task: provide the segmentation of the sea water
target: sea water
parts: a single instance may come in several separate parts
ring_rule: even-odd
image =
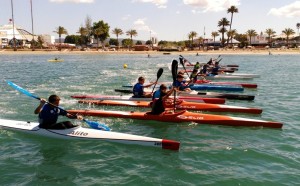
[[[264,112],[260,115],[217,113],[234,116],[282,122],[283,128],[279,129],[215,126],[190,123],[167,123],[152,121],[140,121],[131,119],[86,117],[91,120],[105,123],[114,131],[152,137],[177,140],[182,143],[179,151],[162,150],[158,148],[133,145],[127,145],[101,141],[86,141],[53,139],[0,129],[0,185],[157,185],[300,185],[300,138],[299,77],[300,61],[299,54],[289,55],[273,55],[222,55],[221,65],[234,64],[239,65],[238,73],[250,73],[259,74],[260,78],[244,81],[248,83],[258,83],[258,88],[254,90],[245,89],[244,94],[255,95],[255,101],[240,101],[227,100],[226,104],[231,105],[262,108]],[[147,81],[156,80],[156,74],[159,68],[163,68],[164,72],[159,81],[172,81],[172,76],[167,64],[180,56],[174,54],[168,55],[154,54],[149,58],[144,54],[94,54],[51,53],[42,55],[34,54],[0,54],[0,118],[18,120],[37,121],[37,117],[33,112],[39,101],[16,91],[6,84],[5,80],[9,80],[26,89],[40,97],[45,98],[54,93],[61,97],[61,105],[66,109],[139,110],[143,111],[148,110],[128,107],[108,107],[79,104],[69,96],[77,94],[92,94],[121,95],[113,90],[120,89],[122,85],[135,82],[139,76],[145,76]],[[192,54],[181,54],[192,62],[203,62],[218,55],[198,55]],[[50,63],[46,60],[61,57],[63,62]],[[79,124],[86,125],[78,121],[73,121]],[[123,68],[126,63],[128,68]]]

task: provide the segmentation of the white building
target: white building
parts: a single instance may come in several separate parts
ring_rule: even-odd
[[[13,28],[13,24],[10,22],[9,24],[5,25],[0,25],[0,46],[1,48],[5,47],[9,45],[13,42],[13,38],[15,37],[17,42],[17,46],[24,46],[29,43],[32,39],[33,37],[31,33],[21,28],[16,25],[15,24]]]
[[[19,46],[25,47],[23,46],[30,47],[33,37],[32,33],[29,32],[16,25],[13,26],[12,22],[7,23],[9,24],[4,25],[0,25],[0,48],[6,47],[10,45],[11,46],[13,46],[13,39],[15,36],[16,40],[16,44],[17,48]],[[55,36],[51,36],[51,35],[46,34],[44,35],[40,35],[42,38],[44,42],[44,45],[53,45],[55,42]],[[34,40],[37,41],[38,37],[37,35],[34,35]]]

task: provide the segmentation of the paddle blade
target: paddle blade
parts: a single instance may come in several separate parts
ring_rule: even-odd
[[[7,84],[16,90],[30,97],[40,100],[40,98],[32,94],[26,90],[12,82],[7,80],[7,82],[6,80]]]
[[[85,119],[84,120],[91,128],[99,130],[110,131],[110,128],[104,124],[99,123],[94,121],[90,121]]]
[[[175,82],[177,77],[178,62],[177,60],[173,60],[172,63],[172,72],[173,82]]]
[[[160,78],[163,72],[163,68],[160,68],[157,73],[157,80]]]

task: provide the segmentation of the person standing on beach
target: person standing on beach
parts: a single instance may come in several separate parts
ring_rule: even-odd
[[[145,81],[145,78],[141,76],[141,77],[138,78],[138,82],[134,85],[133,90],[133,97],[136,98],[144,98],[142,97],[151,98],[152,96],[152,94],[150,93],[146,93],[144,92],[144,88],[147,88],[155,84],[155,82],[153,83],[147,84],[149,85],[144,85]]]

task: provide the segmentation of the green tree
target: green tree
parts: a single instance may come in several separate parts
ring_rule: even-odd
[[[289,28],[286,28],[281,32],[286,35],[286,42],[288,47],[289,41],[289,37],[294,34],[295,34],[295,31],[293,29]]]
[[[118,46],[119,43],[117,39],[111,38],[110,37],[109,44],[109,45],[113,45]]]
[[[235,29],[233,29],[227,32],[228,39],[230,40],[230,42],[232,46],[232,41],[236,34],[237,34],[237,30]]]
[[[132,39],[124,39],[122,40],[122,44],[124,47],[128,47],[128,49],[131,45],[132,47]]]
[[[112,31],[112,33],[116,35],[117,39],[117,44],[119,50],[119,36],[124,34],[122,29],[118,28],[114,28]]]
[[[214,47],[215,45],[215,39],[218,35],[219,37],[219,32],[214,31],[214,32],[211,33],[212,38],[213,36],[214,42]]]
[[[81,39],[79,35],[68,35],[67,37],[66,35],[65,42],[67,43],[76,44],[74,45],[79,45],[80,43],[80,39]]]
[[[244,47],[248,45],[248,41],[247,36],[246,34],[236,34],[235,37],[236,40],[240,42],[239,47]]]
[[[246,33],[246,34],[249,38],[249,43],[251,46],[251,41],[252,37],[257,36],[257,32],[255,30],[251,29],[249,29]]]
[[[131,42],[132,45],[133,43],[132,37],[136,37],[138,34],[136,30],[132,29],[130,31],[129,29],[126,33],[126,35],[130,36]]]
[[[268,42],[271,47],[272,38],[276,32],[272,29],[270,28],[268,28],[268,30],[267,28],[265,32],[268,36],[269,41]]]
[[[66,29],[64,27],[60,26],[59,27],[58,26],[54,32],[58,34],[59,36],[59,46],[58,50],[61,51],[61,36],[63,35],[67,35],[68,33]]]
[[[190,47],[193,51],[194,49],[194,38],[197,37],[198,34],[196,33],[198,32],[192,31],[188,34],[188,38],[191,39],[191,43]]]
[[[97,40],[97,51],[99,47],[99,39],[101,35],[101,33],[102,35],[104,31],[103,30],[100,26],[98,29],[97,27],[94,31],[94,35],[96,35],[96,37],[95,37]]]
[[[142,45],[142,41],[138,40],[136,43],[136,45]]]
[[[231,13],[231,20],[230,22],[229,33],[231,30],[233,18],[233,14],[235,13],[238,13],[238,8],[234,7],[236,6],[231,6],[231,7],[227,9],[227,13]],[[227,43],[228,45],[229,42],[229,38],[228,36]]]
[[[222,35],[221,41],[223,47],[225,42],[224,35],[227,31],[226,26],[229,26],[229,20],[228,22],[227,18],[222,18],[218,23],[218,27],[220,27],[220,29],[219,31]]]
[[[79,26],[79,29],[77,33],[81,34],[80,35],[80,38],[81,50],[85,50],[84,49],[83,45],[86,44],[87,44],[86,41],[86,39],[88,35],[88,31],[85,27],[81,26],[80,28]]]
[[[102,20],[101,21],[95,22],[93,23],[93,27],[92,34],[97,40],[97,45],[98,43],[98,38],[101,42],[102,43],[110,36],[109,33],[110,26]],[[101,32],[101,34],[98,33]]]

